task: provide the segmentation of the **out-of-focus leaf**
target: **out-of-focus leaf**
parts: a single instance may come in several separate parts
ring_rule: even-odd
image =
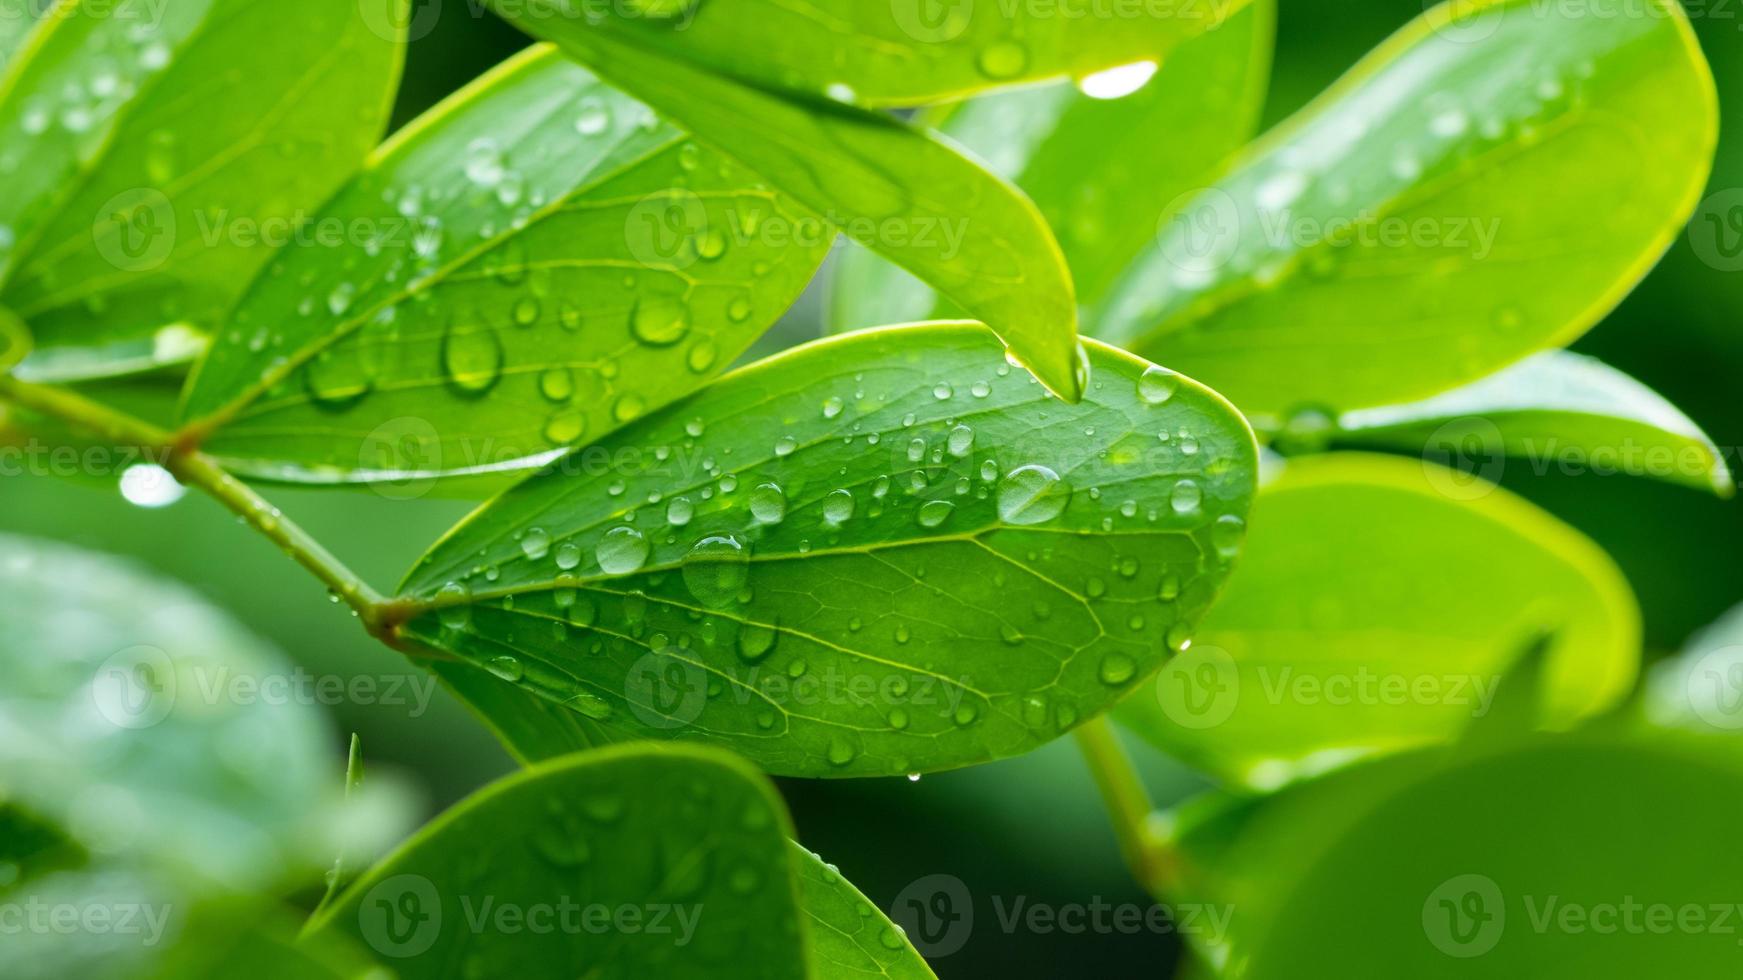
[[[816,854],[797,844],[793,847],[798,880],[800,906],[806,925],[811,977],[884,976],[896,980],[934,976],[903,933],[892,924],[881,910]],[[481,715],[518,759],[529,766],[598,745],[584,730],[585,716],[569,711],[496,677],[462,665],[437,662],[431,667],[457,695]]]
[[[254,887],[285,880],[328,860],[337,837],[339,776],[331,762],[320,712],[302,700],[265,696],[266,685],[293,681],[289,664],[187,590],[151,581],[110,559],[12,536],[0,539],[0,657],[7,680],[0,698],[0,796],[31,809],[85,849],[188,870],[231,886]]]
[[[519,27],[553,42],[615,84],[753,171],[777,189],[812,208],[849,237],[906,268],[995,330],[1019,360],[1053,391],[1075,402],[1086,380],[1077,335],[1077,307],[1070,275],[1053,235],[1031,201],[944,142],[889,115],[829,101],[795,100],[644,48],[617,32],[570,17],[539,15],[540,8],[497,2],[495,8]]]
[[[801,5],[769,0],[678,0],[614,6],[607,12],[560,0],[532,0],[526,3],[498,3],[499,12],[527,25],[550,24],[553,31],[593,33],[616,44],[631,45],[688,62],[757,87],[871,105],[902,106],[953,98],[1004,85],[1085,74],[1144,60],[1160,60],[1181,43],[1216,26],[1245,6],[1248,0],[1210,0],[1204,3],[1144,3],[1099,5],[1093,10],[1062,4],[954,3],[914,0],[868,3],[863,0],[821,0]]]
[[[33,341],[27,327],[8,309],[0,306],[0,373],[4,373],[20,361],[29,353]]]
[[[1736,759],[1699,741],[1609,733],[1531,739],[1467,753],[1421,752],[1346,771],[1195,824],[1180,840],[1185,865],[1216,879],[1197,895],[1232,911],[1234,925],[1224,975],[1262,980],[1300,976],[1380,977],[1611,978],[1725,975],[1737,956],[1733,883],[1743,871],[1743,860],[1710,842],[1723,836],[1743,799],[1743,772]]]
[[[1655,725],[1715,735],[1728,735],[1733,743],[1743,747],[1743,699],[1743,606],[1738,606],[1691,638],[1679,654],[1653,665],[1642,702],[1646,718]]]
[[[323,212],[316,225],[382,230],[370,242],[302,243],[280,255],[244,300],[192,382],[185,415],[214,431],[206,448],[246,472],[302,482],[373,481],[529,466],[689,393],[723,369],[780,315],[808,282],[833,236],[800,241],[789,234],[806,223],[806,210],[656,120],[644,106],[604,85],[545,46],[513,59],[407,129]]]
[[[1345,412],[1337,421],[1338,442],[1426,452],[1430,458],[1486,466],[1492,457],[1505,456],[1524,460],[1535,471],[1623,472],[1683,484],[1729,497],[1736,487],[1724,454],[1697,424],[1661,396],[1634,379],[1594,359],[1564,351],[1545,351],[1482,380],[1422,401]],[[1499,468],[1487,474],[1498,478]]]
[[[0,17],[0,76],[10,69],[13,59],[23,48],[30,34],[41,22],[41,15],[47,7],[47,3],[23,3],[11,5]]]
[[[0,132],[6,133],[7,192],[0,204],[0,297],[32,326],[38,348],[24,368],[35,378],[88,377],[126,372],[190,358],[274,249],[268,239],[286,236],[357,169],[381,135],[398,80],[405,45],[393,25],[406,0],[310,0],[297,5],[295,29],[286,30],[284,9],[247,0],[177,0],[167,3],[113,3],[100,0],[60,2],[0,83]]]
[[[993,93],[957,106],[939,127],[942,133],[982,158],[994,172],[1013,181],[1034,200],[1058,239],[1074,279],[1079,303],[1092,307],[1136,254],[1155,237],[1155,224],[1147,216],[1160,214],[1181,194],[1198,190],[1216,178],[1228,157],[1252,136],[1264,98],[1275,21],[1274,0],[1257,0],[1205,35],[1185,41],[1157,67],[1152,62],[1123,67],[1086,80]],[[830,317],[837,331],[958,314],[912,274],[862,248],[852,247],[841,255],[833,269]],[[1110,92],[1139,82],[1143,87],[1116,98]]]
[[[631,976],[806,977],[806,970],[788,818],[772,786],[754,769],[724,752],[679,746],[635,746],[562,758],[494,783],[444,814],[355,883],[338,902],[311,922],[311,934],[338,933],[361,939],[406,980],[453,976],[458,969],[489,976]]]
[[[1251,414],[1281,416],[1308,407],[1339,411],[1419,398],[1478,378],[1539,349],[1564,345],[1607,313],[1659,257],[1692,211],[1708,176],[1716,136],[1714,91],[1710,73],[1676,0],[1654,0],[1615,10],[1511,0],[1478,0],[1435,7],[1384,44],[1320,99],[1258,143],[1234,173],[1176,210],[1154,244],[1121,279],[1095,320],[1096,335],[1203,379]]]
[[[1501,678],[1520,653],[1543,635],[1552,635],[1544,667],[1542,723],[1559,729],[1613,705],[1629,691],[1638,669],[1641,622],[1631,591],[1609,558],[1579,533],[1503,490],[1432,464],[1356,453],[1293,459],[1260,494],[1244,565],[1203,625],[1199,640],[1120,706],[1118,718],[1156,745],[1231,782],[1264,789],[1358,757],[1450,740],[1489,709]]]
[[[816,776],[886,775],[960,767],[1025,752],[1104,711],[1189,639],[1240,549],[1255,478],[1255,451],[1247,425],[1222,399],[1191,381],[1099,344],[1091,355],[1099,375],[1080,405],[1065,405],[1005,362],[995,338],[976,324],[939,324],[858,333],[815,343],[738,372],[687,401],[570,455],[493,502],[449,535],[410,574],[403,593],[423,613],[402,627],[407,637],[445,650],[584,716],[585,734],[596,739],[693,739],[728,745],[773,773]]]

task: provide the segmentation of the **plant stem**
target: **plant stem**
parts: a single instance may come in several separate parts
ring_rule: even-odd
[[[388,602],[323,546],[252,489],[225,471],[215,460],[167,431],[65,389],[31,384],[0,376],[0,400],[64,421],[116,445],[150,449],[161,465],[183,484],[203,491],[273,542],[355,611],[369,633],[396,647],[391,618],[383,614]]]
[[[1124,859],[1134,877],[1152,895],[1160,900],[1173,888],[1172,862],[1168,851],[1150,827],[1156,809],[1123,747],[1106,719],[1097,718],[1078,728],[1074,734],[1101,793]]]

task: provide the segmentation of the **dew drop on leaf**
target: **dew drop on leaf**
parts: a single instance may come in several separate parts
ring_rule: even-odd
[[[1021,525],[1034,525],[1052,520],[1061,514],[1069,501],[1071,490],[1052,469],[1039,465],[1027,465],[1014,470],[1005,477],[998,490],[997,504],[1001,518],[1006,524]]]
[[[699,540],[684,557],[681,566],[683,579],[693,596],[704,606],[715,609],[727,608],[734,604],[744,589],[749,575],[749,551],[741,541],[730,535],[712,535]]]
[[[754,517],[760,522],[767,524],[779,523],[785,517],[787,502],[785,495],[779,485],[772,483],[763,483],[753,489],[749,497],[749,506]]]
[[[1178,375],[1163,368],[1151,366],[1142,373],[1138,381],[1138,393],[1140,400],[1149,405],[1157,405],[1165,403],[1173,397],[1178,388],[1179,382]]]
[[[602,570],[608,574],[621,575],[632,573],[640,569],[647,561],[650,547],[644,535],[638,530],[624,525],[609,530],[602,538],[596,549],[596,558]]]

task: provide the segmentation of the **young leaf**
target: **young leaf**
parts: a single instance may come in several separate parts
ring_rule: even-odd
[[[882,911],[816,854],[794,843],[792,850],[797,872],[800,906],[805,918],[810,976],[820,978],[857,975],[886,976],[894,980],[933,977],[922,958]],[[509,751],[525,765],[534,765],[602,744],[584,729],[588,719],[488,673],[456,663],[434,661],[429,665],[448,687],[490,724]]]
[[[1120,706],[1119,719],[1168,752],[1235,783],[1262,788],[1364,755],[1451,740],[1490,709],[1498,682],[1526,645],[1545,633],[1553,634],[1543,678],[1546,724],[1562,728],[1611,706],[1629,691],[1637,671],[1640,639],[1639,615],[1628,586],[1606,555],[1577,532],[1489,483],[1468,480],[1436,465],[1355,453],[1293,459],[1261,494],[1243,567],[1204,624],[1199,641]]]
[[[283,658],[183,588],[156,583],[130,568],[83,551],[0,535],[0,672],[8,679],[0,711],[0,763],[8,800],[75,834],[102,843],[107,859],[137,858],[234,887],[264,886],[327,861],[338,821],[339,778],[330,762],[324,720],[312,706],[301,701],[232,698],[232,683],[264,685],[291,672]],[[245,752],[223,753],[220,748],[232,739],[248,746]]]
[[[1472,453],[1522,458],[1537,470],[1552,468],[1627,472],[1679,483],[1729,497],[1736,486],[1723,454],[1699,426],[1661,396],[1638,381],[1594,359],[1564,351],[1546,351],[1472,384],[1417,402],[1349,411],[1337,419],[1338,442],[1398,448],[1461,459]]]
[[[486,976],[690,976],[774,978],[807,977],[787,816],[770,783],[748,765],[722,752],[675,746],[634,746],[564,758],[498,781],[447,812],[357,881],[338,902],[310,922],[310,934],[342,933],[361,939],[407,980],[453,976],[458,964]]]
[[[1081,405],[1065,405],[1006,363],[994,338],[977,324],[939,324],[856,333],[808,345],[734,374],[693,398],[571,454],[475,514],[419,562],[402,591],[422,614],[402,627],[405,638],[441,648],[585,716],[589,734],[599,739],[697,739],[727,744],[777,775],[865,776],[948,769],[1023,753],[1103,711],[1188,640],[1240,549],[1257,456],[1245,421],[1214,393],[1176,375],[1099,344],[1090,356],[1100,374]]]
[[[687,394],[724,368],[779,316],[804,287],[828,248],[831,234],[795,235],[797,229],[822,227],[801,207],[656,120],[648,110],[542,46],[504,64],[398,135],[317,218],[315,227],[372,228],[368,241],[299,242],[279,256],[242,302],[192,381],[184,415],[211,433],[206,448],[247,473],[309,482],[364,481],[528,466]]]
[[[854,240],[905,267],[995,330],[1024,365],[1052,390],[1071,401],[1081,397],[1084,381],[1081,349],[1077,342],[1077,307],[1070,276],[1053,236],[1032,202],[945,143],[889,115],[835,103],[795,100],[642,48],[570,17],[538,16],[520,5],[497,3],[497,9],[522,28],[553,41],[606,78],[820,214]]]
[[[4,373],[24,358],[31,351],[32,339],[28,329],[20,319],[8,309],[0,306],[0,373]]]
[[[0,131],[8,132],[8,191],[0,206],[0,298],[33,326],[38,348],[25,367],[33,377],[84,377],[121,373],[190,358],[272,251],[272,239],[294,235],[300,223],[357,169],[385,126],[404,53],[402,39],[387,27],[405,0],[312,0],[298,5],[295,30],[285,30],[283,9],[246,0],[184,0],[151,4],[71,0],[58,4],[0,84]]]
[[[1094,306],[1133,257],[1155,236],[1152,223],[1131,216],[1158,213],[1183,193],[1203,187],[1221,171],[1228,157],[1252,136],[1265,95],[1274,27],[1274,0],[1257,0],[1205,35],[1185,41],[1157,67],[1151,62],[1118,69],[1084,80],[991,93],[955,107],[938,129],[986,162],[995,172],[1015,182],[1036,203],[1062,246],[1082,305]],[[856,246],[838,257],[831,281],[830,316],[837,331],[954,314],[931,289],[898,266]],[[1117,87],[1142,84],[1137,90],[1114,98]]]
[[[615,43],[640,47],[758,87],[879,106],[905,106],[956,98],[995,87],[1091,73],[1144,60],[1161,60],[1182,42],[1214,28],[1246,5],[1247,0],[1168,4],[1136,3],[1073,9],[1066,4],[938,3],[922,0],[867,3],[862,0],[825,0],[800,6],[775,0],[707,0],[619,7],[604,16],[560,0],[533,0],[524,4],[498,6],[506,17],[520,13],[526,23],[555,22],[559,31],[590,32]]]
[[[1653,0],[1622,10],[1536,5],[1530,0],[1485,0],[1436,6],[1375,51],[1311,106],[1254,145],[1243,166],[1168,216],[1155,243],[1124,276],[1095,318],[1096,334],[1203,379],[1257,417],[1312,407],[1335,411],[1415,399],[1474,380],[1539,349],[1564,345],[1606,314],[1659,257],[1687,219],[1707,180],[1715,141],[1715,94],[1710,73],[1676,0]]]

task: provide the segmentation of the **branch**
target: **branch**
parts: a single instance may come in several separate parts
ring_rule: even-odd
[[[1134,877],[1153,896],[1162,901],[1174,889],[1175,877],[1171,852],[1154,827],[1156,809],[1123,747],[1106,719],[1097,718],[1078,728],[1075,734],[1089,768],[1100,790],[1124,859]]]

